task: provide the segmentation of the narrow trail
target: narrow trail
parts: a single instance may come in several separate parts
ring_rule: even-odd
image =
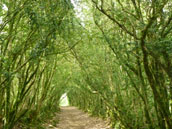
[[[107,122],[105,122],[102,120],[94,117],[90,117],[88,114],[83,112],[79,110],[75,107],[62,107],[61,109],[61,113],[59,115],[60,120],[59,123],[56,128],[53,129],[111,129],[107,124]]]

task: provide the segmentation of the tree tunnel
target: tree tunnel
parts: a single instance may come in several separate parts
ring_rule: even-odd
[[[172,129],[172,37],[172,1],[168,0],[69,0],[1,0],[0,3],[0,128],[7,129],[41,128],[44,122],[52,118],[55,113],[59,114],[62,96],[66,93],[70,105],[78,107],[78,108],[95,116],[110,120],[111,126],[118,129]]]

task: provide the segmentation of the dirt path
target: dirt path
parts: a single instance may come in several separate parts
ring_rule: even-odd
[[[97,118],[91,117],[87,114],[79,110],[75,107],[62,107],[61,110],[60,116],[59,114],[60,119],[59,123],[56,128],[54,126],[54,129],[110,129],[107,125],[107,123],[102,120],[101,120]]]

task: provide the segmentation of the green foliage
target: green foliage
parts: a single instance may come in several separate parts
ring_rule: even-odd
[[[28,128],[41,128],[41,124],[53,116],[54,113],[59,110],[59,103],[62,94],[67,93],[70,104],[78,107],[94,116],[98,116],[110,120],[112,127],[118,128],[143,129],[171,129],[172,125],[172,87],[171,89],[172,81],[172,43],[171,39],[172,33],[172,7],[171,9],[172,2],[167,0],[148,1],[144,0],[91,0],[93,1],[79,0],[74,1],[66,0],[36,0],[21,0],[15,1],[5,0],[0,2],[0,101],[0,128],[7,129],[11,129],[15,127]]]

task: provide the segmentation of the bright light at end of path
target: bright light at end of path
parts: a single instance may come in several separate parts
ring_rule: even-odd
[[[60,99],[60,106],[69,106],[69,103],[68,98],[66,93],[62,95]]]

